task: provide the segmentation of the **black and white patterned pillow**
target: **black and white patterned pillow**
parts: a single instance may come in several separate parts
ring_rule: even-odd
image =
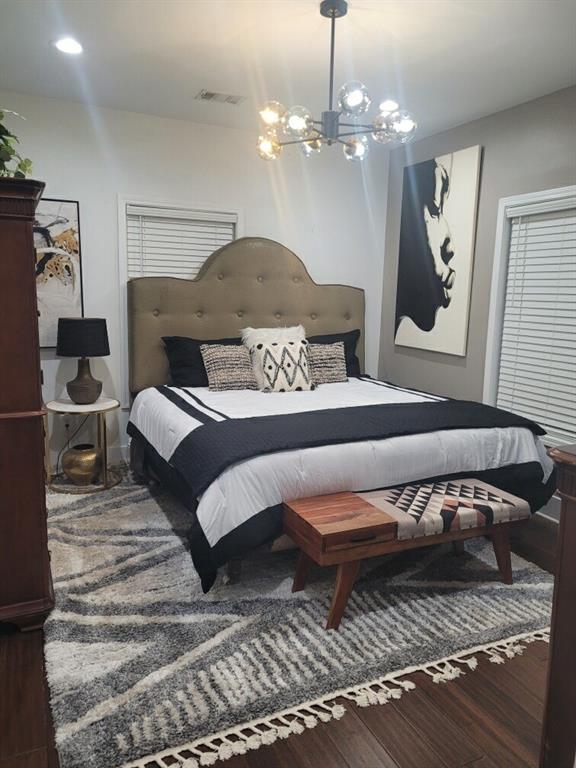
[[[266,344],[270,345],[283,344],[287,344],[290,342],[300,342],[306,338],[305,328],[301,325],[288,327],[256,328],[248,327],[241,330],[242,340],[246,347],[251,350],[258,344]],[[258,361],[253,357],[252,362],[257,385],[260,390],[264,390],[268,388],[268,382],[264,379],[261,367]]]
[[[315,384],[322,384],[342,382],[348,381],[344,345],[343,341],[331,344],[309,344],[309,359],[311,375]]]
[[[214,344],[216,345],[201,345],[200,349],[208,379],[209,389],[213,391],[236,390],[246,389],[253,390],[258,389],[249,352],[243,345],[233,346]]]
[[[310,368],[308,352],[308,342],[304,339],[291,341],[266,343],[262,342],[254,345],[250,349],[253,363],[260,373],[258,377],[264,382],[263,391],[276,392],[308,391],[315,388],[310,372]]]

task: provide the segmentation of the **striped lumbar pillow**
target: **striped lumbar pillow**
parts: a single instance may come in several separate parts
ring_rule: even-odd
[[[208,379],[209,389],[213,391],[234,390],[246,389],[253,390],[258,388],[253,370],[249,351],[242,345],[235,346],[217,345],[201,345],[200,349]]]
[[[309,346],[309,357],[311,374],[313,381],[317,384],[344,382],[348,380],[347,373],[344,345],[343,341],[331,344],[317,344],[311,343]]]

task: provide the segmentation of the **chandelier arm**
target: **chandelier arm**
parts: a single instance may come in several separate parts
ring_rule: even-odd
[[[339,133],[337,137],[339,141],[342,137],[350,136],[363,135],[367,133],[376,133],[380,129],[370,128],[371,129],[366,129],[355,131]]]
[[[301,144],[313,141],[320,139],[322,141],[326,140],[323,135],[319,135],[319,136],[293,140],[281,142],[278,142],[279,146],[284,146],[297,144]]]
[[[339,125],[343,127],[361,128],[363,129],[370,130],[374,130],[372,125],[363,124],[355,123],[346,123],[340,122]]]

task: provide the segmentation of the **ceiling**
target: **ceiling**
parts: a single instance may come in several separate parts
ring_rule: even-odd
[[[316,115],[327,106],[327,78],[330,22],[320,16],[316,0],[0,0],[0,89],[80,101],[120,109],[227,126],[257,130],[257,105],[270,98],[307,105]],[[518,104],[576,83],[576,2],[572,0],[350,0],[348,15],[336,23],[336,87],[349,78],[362,79],[377,103],[383,98],[394,98],[416,115],[422,136]],[[201,88],[244,96],[246,100],[238,106],[194,101]],[[64,56],[50,44],[62,35],[73,35],[85,46],[79,57]]]

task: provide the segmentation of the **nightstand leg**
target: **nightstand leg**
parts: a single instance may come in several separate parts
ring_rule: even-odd
[[[106,417],[104,411],[99,414],[101,421],[102,449],[103,461],[103,471],[102,469],[103,483],[104,487],[107,487],[108,483],[108,464],[107,441],[106,421]]]
[[[292,588],[292,592],[300,591],[304,588],[308,571],[310,566],[313,562],[312,560],[305,552],[301,550],[298,559]]]
[[[326,629],[338,629],[343,614],[357,577],[360,561],[357,560],[340,564],[338,568],[335,587],[330,610],[326,626]]]

